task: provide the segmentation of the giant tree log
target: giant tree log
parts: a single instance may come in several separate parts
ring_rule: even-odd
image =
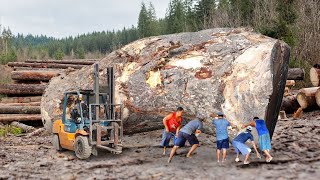
[[[25,103],[36,102],[40,102],[41,100],[41,96],[31,96],[27,97],[6,97],[2,98],[0,102],[3,103]]]
[[[12,84],[2,85],[0,83],[0,94],[15,95],[41,95],[43,94],[46,87],[46,85],[40,84]]]
[[[54,68],[65,69],[69,68],[80,69],[86,65],[65,64],[48,63],[31,63],[15,62],[9,62],[7,65],[11,67],[25,67],[42,68]]]
[[[19,121],[17,122],[24,121],[41,121],[41,115],[39,114],[0,114],[0,122],[8,122]]]
[[[115,67],[116,85],[116,93],[115,97],[116,103],[124,103],[124,133],[133,133],[163,128],[162,120],[165,115],[175,110],[178,105],[185,108],[184,118],[192,118],[199,111],[205,111],[208,118],[211,112],[223,111],[228,119],[236,124],[249,122],[255,115],[265,119],[272,136],[277,121],[287,76],[289,57],[290,51],[288,45],[283,42],[243,29],[226,29],[213,29],[190,33],[185,33],[146,38],[139,40],[111,53],[98,62],[103,77],[106,73],[106,67],[111,66]],[[77,89],[92,89],[93,79],[93,65],[71,73],[67,75],[62,74],[58,77],[52,78],[41,102],[41,112],[44,125],[50,132],[52,126],[52,121],[61,118],[62,110],[60,110],[64,92]],[[207,126],[206,133],[213,133],[211,126]],[[106,78],[101,78],[101,84],[105,84]],[[211,122],[210,118],[206,119]]]
[[[316,91],[315,96],[316,102],[319,107],[320,107],[320,88]]]
[[[23,81],[27,80],[36,81],[48,81],[53,77],[57,76],[59,73],[55,71],[12,71],[11,74],[11,78],[14,80],[18,80]]]
[[[24,62],[29,63],[48,63],[65,64],[69,64],[86,65],[91,65],[95,63],[97,61],[82,59],[84,60],[80,59],[75,59],[77,60],[27,60]]]
[[[40,106],[0,106],[0,114],[40,114]]]
[[[308,109],[310,110],[317,107],[315,96],[316,92],[319,88],[320,87],[314,87],[310,88],[305,88],[301,89],[299,93],[297,95],[297,100],[302,109]]]
[[[320,86],[320,64],[315,64],[310,70],[310,80],[313,86],[317,87]]]
[[[304,80],[305,74],[305,73],[304,69],[300,68],[289,68],[288,73],[287,81],[288,80]]]

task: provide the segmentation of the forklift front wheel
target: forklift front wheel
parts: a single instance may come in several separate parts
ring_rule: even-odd
[[[92,150],[91,146],[90,146],[88,141],[88,137],[84,136],[80,136],[80,135],[76,137],[75,142],[74,148],[76,156],[80,159],[85,159],[89,158],[92,152]]]
[[[54,134],[52,138],[52,143],[54,147],[57,151],[62,151],[63,149],[61,146],[59,139],[59,138],[58,134]]]

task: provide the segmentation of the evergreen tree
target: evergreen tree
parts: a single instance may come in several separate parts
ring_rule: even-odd
[[[169,4],[169,5],[166,16],[167,26],[167,33],[177,33],[182,32],[186,30],[186,10],[185,5],[182,0],[171,0]]]
[[[211,18],[215,18],[213,16],[215,10],[216,4],[215,5],[215,0],[199,0],[195,6],[195,11],[197,23],[198,29],[203,29],[208,27],[211,22]]]
[[[142,1],[141,7],[140,14],[139,12],[138,25],[139,35],[141,38],[146,37],[147,37],[149,33],[150,34],[149,30],[148,29],[150,21],[148,15],[149,15],[146,7],[144,3]]]

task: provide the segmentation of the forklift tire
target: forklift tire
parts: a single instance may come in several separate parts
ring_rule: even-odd
[[[59,138],[58,134],[54,134],[52,138],[52,143],[54,147],[57,151],[62,151],[63,149],[61,146],[59,139]]]
[[[76,156],[80,159],[86,159],[90,157],[92,152],[92,150],[91,146],[90,146],[88,141],[88,137],[84,136],[80,136],[80,135],[76,137],[74,147],[75,152]]]

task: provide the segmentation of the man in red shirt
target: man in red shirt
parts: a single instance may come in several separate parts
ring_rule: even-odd
[[[178,135],[179,130],[181,129],[182,119],[182,115],[184,110],[182,107],[178,107],[176,111],[168,115],[163,119],[163,123],[165,127],[165,128],[162,135],[162,140],[161,145],[164,149],[163,154],[164,156],[166,153],[166,149],[169,145],[170,141],[172,137],[175,139]]]

